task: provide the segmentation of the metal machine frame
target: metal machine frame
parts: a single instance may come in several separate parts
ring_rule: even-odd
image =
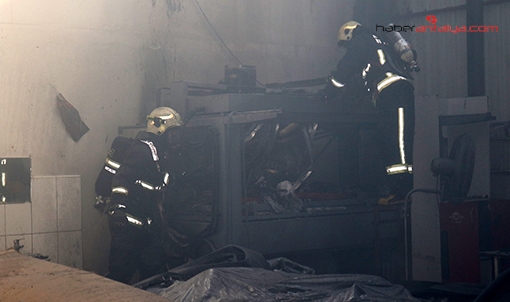
[[[243,201],[244,176],[243,165],[243,127],[248,123],[270,121],[305,123],[324,123],[342,126],[358,125],[362,127],[373,124],[376,118],[374,114],[359,112],[345,112],[338,106],[317,99],[316,95],[307,93],[233,93],[226,91],[222,85],[207,85],[184,82],[178,82],[161,91],[160,106],[171,106],[184,116],[189,112],[197,112],[188,122],[187,127],[198,127],[209,126],[216,129],[219,150],[218,201],[217,226],[214,233],[207,238],[218,248],[230,244],[235,244],[258,251],[267,256],[318,251],[323,250],[374,249],[374,265],[378,264],[375,257],[384,257],[383,245],[388,250],[395,250],[395,244],[399,244],[403,239],[403,223],[400,206],[378,206],[375,200],[367,199],[361,196],[339,200],[327,200],[307,201],[306,210],[299,213],[285,213],[266,215],[243,215],[244,208]],[[182,217],[188,221],[194,217]]]

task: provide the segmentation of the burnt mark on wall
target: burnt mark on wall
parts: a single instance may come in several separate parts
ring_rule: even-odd
[[[167,6],[167,15],[170,16],[175,13],[177,13],[181,11],[183,7],[182,2],[185,0],[166,0]]]
[[[61,93],[58,93],[57,98],[57,105],[60,115],[65,126],[66,130],[71,136],[74,141],[78,141],[85,133],[89,131],[89,127],[83,122],[78,111],[72,104],[67,101]]]

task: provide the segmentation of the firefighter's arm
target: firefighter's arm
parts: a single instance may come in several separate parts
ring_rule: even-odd
[[[350,78],[352,78],[353,74],[361,70],[360,66],[363,65],[361,56],[362,54],[355,51],[355,49],[349,49],[338,63],[336,69],[328,79],[328,82],[324,89],[320,92],[325,99],[338,96],[343,90]]]
[[[321,90],[319,94],[325,99],[329,99],[335,97],[340,94],[340,93],[345,85],[345,84],[340,82],[335,79],[336,78],[332,76],[328,78],[328,82],[325,87]]]

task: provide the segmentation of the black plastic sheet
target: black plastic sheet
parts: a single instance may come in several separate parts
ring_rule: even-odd
[[[90,130],[88,126],[83,122],[77,109],[70,103],[65,99],[63,95],[59,93],[57,96],[57,106],[62,120],[65,126],[66,130],[71,136],[73,140],[77,142],[82,136]]]
[[[148,289],[172,301],[299,301],[326,301],[330,302],[343,301],[402,301],[417,302],[421,301],[412,296],[408,290],[399,285],[395,285],[380,277],[369,275],[336,274],[326,275],[310,275],[290,273],[257,268],[241,267],[222,267],[208,269],[185,281],[177,281],[168,287],[161,289]]]

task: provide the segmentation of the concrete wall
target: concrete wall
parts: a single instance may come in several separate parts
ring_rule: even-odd
[[[93,209],[94,198],[93,183],[119,126],[137,124],[156,101],[159,89],[174,81],[187,81],[215,83],[223,79],[225,64],[257,65],[258,81],[262,83],[307,79],[328,75],[340,57],[335,42],[337,29],[352,16],[353,1],[282,0],[278,1],[222,0],[87,0],[54,1],[0,0],[0,100],[2,108],[0,112],[0,155],[4,157],[32,157],[32,177],[58,175],[80,175],[81,181],[83,269],[105,273],[109,243],[109,235],[105,217]],[[60,92],[79,112],[82,119],[90,129],[78,142],[74,141],[66,131],[57,109],[56,97]],[[11,205],[5,204],[5,213],[9,212]],[[32,211],[32,217],[39,215]]]

